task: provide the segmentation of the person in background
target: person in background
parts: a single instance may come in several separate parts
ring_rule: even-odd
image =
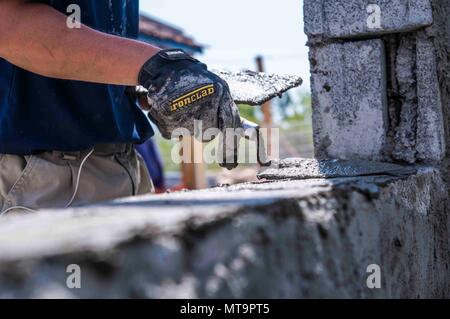
[[[155,188],[155,193],[162,193],[166,191],[164,173],[164,168],[160,153],[156,144],[151,138],[142,144],[136,145],[136,149],[143,158],[149,171],[151,177]]]

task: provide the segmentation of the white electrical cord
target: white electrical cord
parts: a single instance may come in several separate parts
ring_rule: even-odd
[[[93,154],[94,150],[94,147],[83,159],[80,165],[77,176],[76,181],[75,188],[72,196],[68,203],[66,204],[65,208],[69,208],[73,203],[78,192],[80,181],[82,170],[85,163],[89,157]],[[20,209],[20,210],[24,210],[31,213],[37,212],[37,211],[27,207],[21,206],[13,206],[0,213],[0,216],[2,216],[13,210]]]
[[[37,212],[38,211],[22,206],[14,206],[12,207],[11,207],[0,213],[0,216],[2,216],[13,210],[20,209],[20,210],[24,210],[31,213]]]
[[[88,158],[93,154],[94,150],[94,148],[92,148],[90,152],[85,156],[80,165],[80,167],[77,176],[75,189],[73,194],[70,200],[66,205],[65,208],[67,208],[71,206],[78,192],[80,180],[81,175],[83,167]]]

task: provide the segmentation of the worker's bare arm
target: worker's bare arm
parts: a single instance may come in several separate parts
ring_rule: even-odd
[[[24,0],[0,0],[0,57],[22,68],[41,75],[58,78],[110,84],[131,85],[136,85],[139,71],[146,60],[160,50],[145,43],[102,33],[82,25],[81,28],[68,28],[67,23],[67,17],[49,6]]]

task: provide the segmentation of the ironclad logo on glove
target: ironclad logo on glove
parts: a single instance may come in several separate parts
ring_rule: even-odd
[[[208,70],[206,65],[193,58],[181,50],[162,50],[143,65],[139,78],[139,83],[148,90],[149,117],[156,125],[164,138],[168,139],[172,138],[172,133],[181,128],[188,130],[192,136],[196,135],[194,121],[201,121],[203,133],[209,129],[218,129],[224,133],[228,129],[237,129],[242,127],[238,109],[232,98],[228,85],[223,79]],[[230,163],[222,166],[230,167],[235,164]],[[199,135],[204,137],[204,133]],[[237,149],[237,145],[233,146]]]
[[[170,103],[171,107],[171,111],[174,112],[190,105],[197,102],[197,103],[202,101],[203,100],[207,97],[212,95],[215,93],[215,89],[213,84],[209,85],[203,86],[174,100]]]

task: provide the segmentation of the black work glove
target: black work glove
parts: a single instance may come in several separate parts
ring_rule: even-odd
[[[194,120],[202,121],[202,141],[206,142],[210,140],[204,138],[203,133],[206,129],[214,128],[219,129],[224,135],[227,129],[242,129],[238,108],[233,100],[227,83],[218,76],[207,70],[207,66],[187,54],[183,50],[177,49],[173,50],[162,50],[145,63],[139,75],[139,84],[148,90],[149,116],[158,128],[164,138],[170,139],[174,130],[178,128],[188,129],[190,133],[194,137]],[[222,154],[221,166],[231,169],[237,166],[237,156],[238,142],[229,144],[237,140],[232,138],[226,138],[221,140],[224,144],[222,149],[227,151]]]

